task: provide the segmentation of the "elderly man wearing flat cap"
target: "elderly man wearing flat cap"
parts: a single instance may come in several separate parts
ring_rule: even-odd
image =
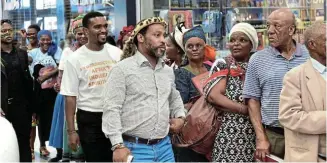
[[[162,18],[156,17],[145,19],[138,23],[125,45],[122,60],[111,71],[108,78],[108,84],[103,94],[104,99],[103,104],[103,118],[102,129],[113,145],[113,161],[118,162],[126,162],[129,155],[134,157],[132,162],[175,162],[171,144],[168,132],[178,133],[183,125],[185,116],[183,103],[178,91],[175,89],[173,69],[167,66],[162,58],[165,51],[165,33],[166,23]]]

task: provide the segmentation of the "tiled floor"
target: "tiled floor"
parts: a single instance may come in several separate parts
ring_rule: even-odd
[[[40,149],[40,144],[38,136],[38,134],[36,134],[35,145],[34,143],[35,156],[35,160],[32,161],[35,162],[47,162],[47,160],[56,156],[56,149],[50,146],[48,146],[48,142],[46,142],[46,144],[47,148],[50,153],[51,154],[47,157],[41,157],[40,154],[39,147]]]

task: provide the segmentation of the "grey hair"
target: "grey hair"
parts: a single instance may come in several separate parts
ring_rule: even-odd
[[[324,22],[320,21],[317,21],[315,22],[305,30],[304,35],[305,44],[308,48],[308,45],[309,41],[319,38],[321,36],[325,35],[326,29],[326,24]]]

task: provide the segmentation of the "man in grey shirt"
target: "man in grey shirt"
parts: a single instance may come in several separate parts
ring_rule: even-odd
[[[164,38],[166,23],[162,18],[155,17],[143,20],[137,24],[131,36],[125,45],[123,60],[116,65],[110,72],[106,89],[104,90],[103,117],[102,129],[113,145],[113,161],[118,162],[126,162],[129,155],[134,157],[134,162],[175,162],[170,139],[167,135],[169,130],[174,133],[179,132],[184,123],[185,115],[183,103],[179,93],[175,88],[173,70],[166,65],[162,57],[165,51],[165,38]]]
[[[278,9],[270,14],[267,20],[267,29],[270,46],[252,55],[248,65],[243,92],[245,100],[248,106],[250,118],[255,130],[256,136],[256,154],[260,159],[264,159],[266,155],[273,154],[283,159],[285,149],[284,130],[280,125],[278,119],[279,104],[283,78],[286,73],[293,68],[305,62],[309,57],[307,49],[302,45],[295,42],[292,37],[296,29],[295,17],[289,9]]]

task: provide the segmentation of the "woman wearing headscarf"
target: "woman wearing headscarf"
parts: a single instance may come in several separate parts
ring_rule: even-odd
[[[247,23],[239,23],[232,27],[229,37],[229,47],[232,54],[223,59],[219,59],[215,61],[209,74],[209,79],[204,88],[204,92],[206,97],[210,103],[216,106],[224,112],[221,127],[217,134],[214,145],[212,157],[213,162],[254,162],[255,140],[255,133],[248,115],[248,111],[247,106],[243,104],[243,100],[242,96],[244,80],[248,62],[252,53],[255,52],[258,46],[258,39],[256,31],[253,26]]]
[[[184,33],[183,38],[183,45],[185,49],[188,63],[175,71],[175,81],[177,90],[179,91],[182,98],[184,104],[191,102],[192,98],[197,96],[200,94],[195,87],[192,82],[192,78],[196,76],[206,72],[210,70],[210,66],[204,63],[205,54],[206,38],[203,30],[201,26],[197,26]],[[175,158],[177,162],[206,162],[208,161],[204,155],[199,154],[188,148],[175,147]]]
[[[50,31],[46,30],[41,30],[37,36],[39,44],[39,48],[34,49],[27,54],[31,59],[30,71],[34,79],[34,88],[36,108],[39,122],[38,129],[39,136],[40,140],[40,156],[48,156],[50,153],[46,148],[45,142],[48,141],[50,132],[53,111],[54,107],[55,99],[57,94],[54,89],[50,87],[54,77],[58,74],[58,70],[57,65],[60,60],[62,50],[52,41],[52,36]],[[47,70],[43,69],[46,68]]]
[[[131,26],[127,26],[123,27],[122,31],[120,31],[120,34],[117,42],[117,46],[121,49],[123,49],[125,43],[131,35],[134,29],[134,26],[130,25]]]
[[[175,69],[179,68],[181,66],[185,53],[183,43],[183,33],[187,31],[187,29],[185,29],[185,27],[184,23],[181,23],[176,26],[175,31],[168,35],[168,36],[166,39],[166,64]]]
[[[73,151],[68,147],[67,134],[64,124],[65,124],[64,111],[65,110],[64,97],[60,94],[58,94],[56,100],[51,128],[51,132],[49,141],[49,145],[55,147],[57,150],[57,156],[49,160],[49,162],[57,162],[63,158],[65,159],[61,161],[68,161],[68,159],[73,158],[78,159],[82,157],[82,153],[81,149],[78,151]],[[79,15],[79,16],[75,18],[72,24],[73,33],[76,39],[72,46],[65,48],[63,51],[59,66],[59,73],[57,81],[55,85],[55,89],[58,93],[60,91],[61,80],[64,69],[64,65],[68,55],[71,54],[80,47],[86,44],[88,40],[83,29],[82,23],[83,15]]]

